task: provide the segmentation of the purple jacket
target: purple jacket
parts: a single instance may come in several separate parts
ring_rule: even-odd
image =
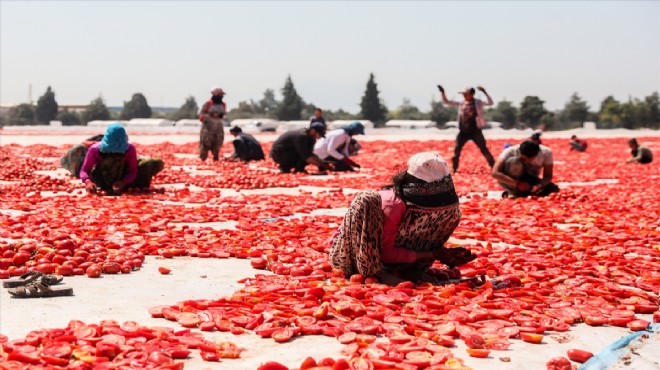
[[[82,167],[80,171],[80,178],[84,184],[88,178],[90,180],[90,175],[93,168],[102,161],[99,149],[100,141],[91,146],[88,150]],[[129,143],[127,152],[123,156],[122,160],[126,165],[126,174],[122,180],[127,184],[133,183],[137,176],[137,155],[135,147]]]

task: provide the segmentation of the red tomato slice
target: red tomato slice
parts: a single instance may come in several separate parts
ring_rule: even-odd
[[[289,368],[277,362],[271,361],[263,364],[258,367],[257,370],[289,370]]]
[[[369,360],[364,358],[356,357],[357,358],[352,358],[349,360],[350,368],[353,370],[372,370],[375,368],[374,367],[373,363]]]
[[[632,331],[639,331],[647,329],[650,323],[646,320],[640,319],[635,319],[637,320],[633,320],[626,324],[627,327]]]
[[[537,334],[524,332],[520,332],[520,336],[523,341],[530,343],[538,344],[542,342],[544,336],[541,334]]]
[[[485,358],[489,356],[490,352],[490,350],[485,349],[467,348],[466,350],[468,354],[472,357],[481,358]]]
[[[275,341],[280,343],[289,341],[292,338],[294,334],[292,330],[291,329],[287,327],[282,327],[284,328],[279,328],[274,331],[271,336]]]
[[[344,333],[338,337],[339,342],[343,344],[348,344],[356,341],[357,335],[357,333],[353,332],[348,332]]]
[[[188,328],[197,327],[200,323],[201,321],[197,314],[192,312],[181,312],[177,317],[177,322],[182,326]]]
[[[591,352],[586,351],[578,349],[571,349],[567,351],[568,358],[570,359],[570,360],[578,362],[583,363],[590,359],[593,355]]]
[[[546,363],[547,370],[572,370],[572,366],[569,360],[564,357],[556,357],[551,359],[548,363]]]

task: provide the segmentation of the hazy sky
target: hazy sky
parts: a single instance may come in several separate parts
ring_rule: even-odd
[[[406,98],[426,112],[432,97],[438,98],[435,84],[442,82],[452,97],[462,86],[484,84],[496,102],[505,98],[518,105],[525,95],[535,95],[546,101],[546,108],[559,110],[575,91],[596,110],[608,94],[625,101],[629,96],[642,98],[660,89],[660,1],[286,1],[144,1],[0,1],[0,103],[26,102],[30,83],[34,101],[51,85],[60,104],[86,104],[101,94],[109,106],[121,105],[137,92],[143,93],[151,106],[179,106],[192,94],[199,104],[208,99],[211,86],[218,85],[226,90],[229,109],[243,100],[260,100],[265,89],[273,88],[279,97],[287,75],[291,75],[298,92],[306,101],[331,110],[341,108],[356,114],[370,72],[374,72],[382,100],[393,110]]]

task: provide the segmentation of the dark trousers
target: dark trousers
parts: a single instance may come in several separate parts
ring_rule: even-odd
[[[504,169],[504,173],[517,181],[527,183],[532,187],[540,183],[541,179],[536,176],[528,174],[524,169],[519,158],[513,157],[505,161]],[[559,192],[558,186],[552,182],[543,187],[539,192],[532,194],[531,191],[521,191],[514,186],[500,182],[498,182],[502,187],[506,189],[509,194],[515,197],[525,197],[530,195],[534,195],[542,197],[554,193]],[[518,168],[518,170],[513,170],[513,168]]]
[[[333,171],[340,172],[354,172],[354,169],[343,161],[330,156],[330,157],[326,158],[327,161],[333,163],[334,167]]]
[[[458,170],[459,164],[460,155],[464,145],[467,141],[472,140],[477,146],[480,150],[483,155],[486,159],[490,167],[492,168],[495,162],[492,155],[487,148],[485,139],[481,130],[473,130],[469,131],[460,131],[456,138],[456,142],[454,150],[454,155],[452,158],[453,168],[454,172]]]
[[[271,152],[271,157],[279,166],[279,168],[282,173],[289,173],[293,168],[295,172],[304,172],[307,164],[306,159],[299,156],[297,152]]]
[[[243,140],[236,139],[232,141],[234,148],[234,155],[242,161],[247,162],[253,160],[264,160],[263,152],[256,152],[256,150],[251,151],[250,148]]]

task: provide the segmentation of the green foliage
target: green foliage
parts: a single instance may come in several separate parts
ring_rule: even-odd
[[[557,117],[555,113],[546,111],[543,115],[539,120],[539,122],[544,128],[545,129],[550,130],[557,129]]]
[[[513,106],[512,102],[506,100],[502,100],[492,109],[490,109],[486,116],[488,119],[502,124],[502,128],[506,129],[510,129],[515,127],[517,120],[518,112],[517,108]]]
[[[82,125],[81,117],[78,113],[67,110],[69,109],[65,109],[59,112],[58,111],[57,120],[61,121],[63,126],[73,126]]]
[[[387,108],[381,101],[379,97],[379,92],[374,77],[372,72],[366,85],[366,89],[360,104],[361,109],[360,116],[373,122],[376,127],[382,126],[386,120]]]
[[[34,107],[30,104],[21,104],[9,110],[9,116],[7,121],[7,125],[20,125],[18,126],[27,125],[31,125],[35,123],[35,112]]]
[[[442,102],[433,100],[431,103],[431,111],[429,114],[429,119],[436,122],[436,126],[440,128],[444,127],[447,122],[457,119],[458,111],[455,106],[447,106],[442,104]]]
[[[619,102],[611,96],[606,97],[601,104],[600,110],[598,114],[598,128],[619,128],[636,129],[644,127],[657,129],[660,128],[660,99],[656,91],[642,100],[636,98],[630,99],[624,103]]]
[[[313,103],[305,103],[301,112],[301,116],[304,120],[304,118],[309,118],[313,116],[315,111],[316,107]]]
[[[262,116],[270,118],[274,117],[280,103],[275,97],[274,90],[270,89],[265,89],[263,98],[257,103],[256,112]]]
[[[239,119],[254,118],[259,117],[254,101],[246,102],[248,101],[241,101],[236,108],[230,110],[227,114],[227,119],[231,121],[235,119]]]
[[[300,120],[302,116],[302,111],[305,104],[302,99],[298,94],[295,88],[290,75],[289,75],[282,90],[283,99],[277,109],[276,115],[277,119],[285,121],[292,120]]]
[[[608,96],[602,101],[598,117],[598,128],[610,128],[621,127],[622,120],[621,119],[621,105],[613,96]]]
[[[660,128],[660,97],[657,91],[648,96],[644,98],[644,102],[648,110],[648,127],[655,129]]]
[[[562,113],[562,119],[565,123],[572,124],[577,124],[581,127],[586,120],[589,114],[589,107],[585,101],[581,100],[577,92],[571,96],[569,100],[565,105],[564,109]]]
[[[194,97],[193,96],[189,96],[184,103],[179,109],[172,112],[166,117],[173,121],[177,121],[183,119],[193,119],[197,118],[199,108]]]
[[[280,103],[275,97],[274,90],[270,89],[264,90],[264,95],[261,100],[255,102],[254,100],[239,102],[238,107],[233,109],[228,112],[227,117],[230,121],[236,119],[259,118],[274,118],[277,114]]]
[[[86,109],[82,114],[82,121],[85,123],[96,120],[111,120],[111,115],[109,111],[102,98],[100,97],[90,102]]]
[[[135,118],[150,118],[152,114],[152,110],[148,104],[146,99],[143,94],[139,93],[135,93],[132,97],[130,101],[124,103],[124,107],[120,115],[120,119],[125,120],[129,120]]]
[[[421,112],[416,106],[412,105],[408,98],[404,98],[401,106],[400,106],[394,111],[389,113],[392,119],[407,120],[426,120],[430,119],[430,114]]]
[[[541,117],[543,117],[546,113],[544,106],[544,101],[535,96],[526,96],[523,100],[520,107],[519,112],[518,120],[523,123],[528,127],[536,127],[540,122]]]
[[[48,124],[52,120],[56,118],[58,111],[58,104],[55,99],[55,95],[50,86],[48,86],[46,92],[38,99],[37,104],[35,111],[37,121],[42,124]]]
[[[329,110],[324,110],[323,114],[327,121],[342,120],[352,120],[356,119],[361,118],[354,114],[352,114],[341,109],[339,109],[335,111]]]

